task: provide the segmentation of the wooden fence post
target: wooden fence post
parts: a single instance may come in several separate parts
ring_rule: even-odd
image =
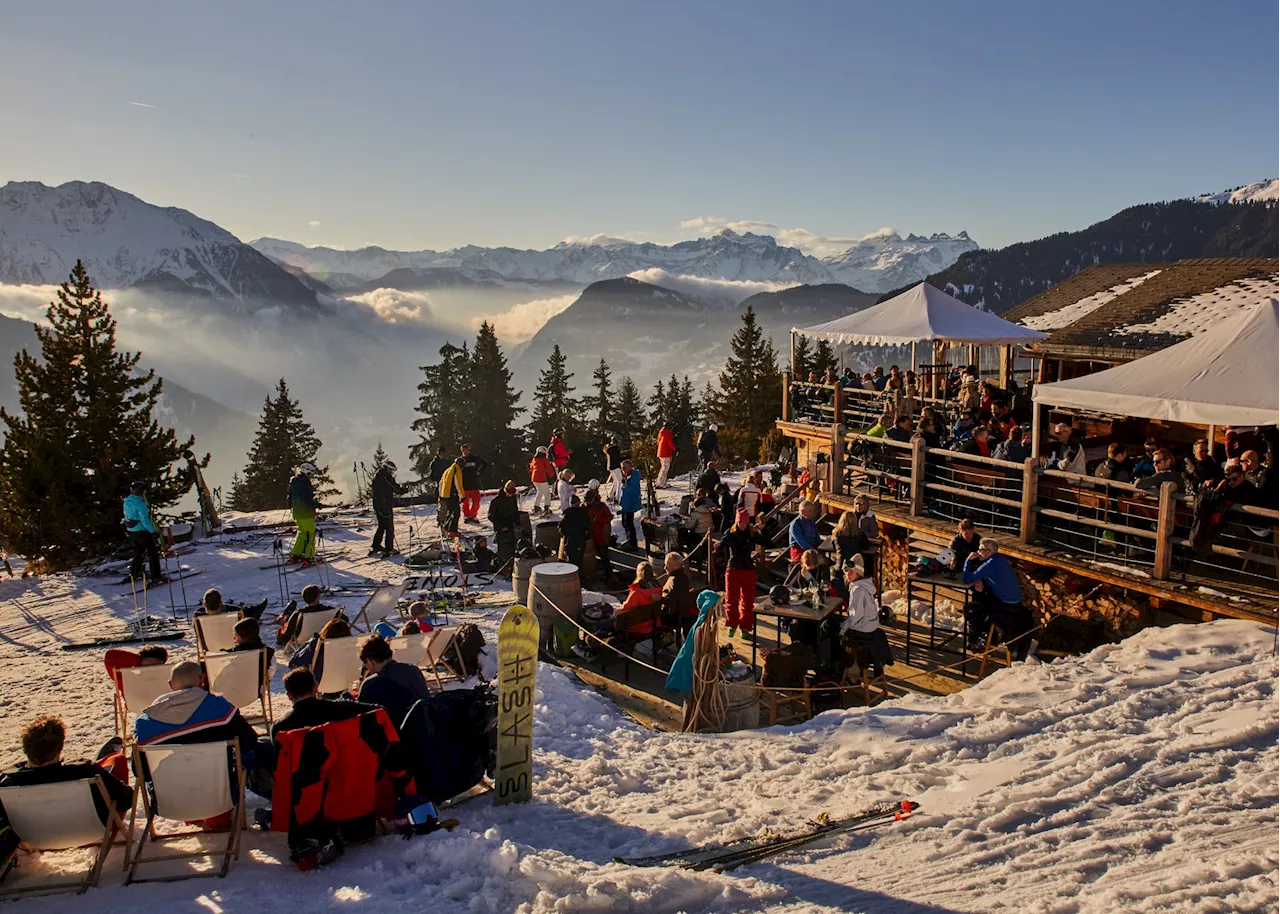
[[[783,422],[791,422],[791,410],[789,393],[791,381],[791,375],[789,371],[782,374],[782,412],[781,417]]]
[[[916,437],[911,440],[911,515],[916,516],[924,516],[925,490],[926,445],[923,437]]]
[[[1167,580],[1170,573],[1173,544],[1171,538],[1173,533],[1175,516],[1175,496],[1176,484],[1170,481],[1162,484],[1158,496],[1158,515],[1156,533],[1154,569],[1154,578],[1161,580]]]
[[[1023,466],[1023,482],[1020,527],[1020,539],[1023,544],[1030,544],[1034,540],[1036,532],[1036,519],[1035,508],[1038,498],[1038,459],[1031,457],[1025,460]]]
[[[843,426],[837,421],[832,427],[829,491],[834,494],[843,494],[843,466],[844,432]]]
[[[837,381],[834,386],[834,397],[833,401],[834,407],[834,423],[838,425],[843,422],[843,409],[844,403],[843,386],[842,382]]]

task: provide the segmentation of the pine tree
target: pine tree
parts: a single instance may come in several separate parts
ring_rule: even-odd
[[[238,511],[244,511],[249,510],[242,479],[239,472],[234,472],[227,495],[223,502],[226,509]]]
[[[311,425],[305,420],[299,402],[291,397],[285,379],[281,378],[278,383],[275,398],[268,396],[265,401],[260,424],[250,451],[241,486],[243,510],[262,510],[283,508],[288,505],[287,493],[290,477],[303,461],[315,463],[322,444]],[[327,467],[317,465],[318,470],[310,476],[318,498],[336,494]]]
[[[812,368],[812,355],[809,337],[803,334],[797,334],[794,349],[793,357],[795,378],[806,380]]]
[[[635,439],[643,437],[646,427],[646,417],[643,402],[639,390],[630,377],[624,377],[620,385],[616,402],[613,431],[622,443],[624,452],[628,450],[627,445]]]
[[[603,357],[593,373],[593,393],[583,399],[582,406],[589,423],[588,434],[594,442],[601,443],[612,432],[613,402],[613,389],[611,379],[611,371]]]
[[[409,450],[414,473],[421,479],[427,478],[429,465],[439,447],[443,447],[451,455],[457,455],[459,445],[467,439],[472,409],[472,373],[471,356],[466,346],[460,347],[447,343],[438,350],[442,361],[434,365],[422,366],[423,380],[418,386],[420,396],[416,411],[421,416],[412,423],[411,428],[420,438]]]
[[[540,372],[538,383],[534,395],[534,403],[529,431],[531,440],[539,445],[549,441],[555,428],[565,428],[570,441],[581,436],[569,433],[569,429],[578,432],[580,404],[574,397],[571,382],[574,373],[567,371],[567,360],[557,343],[548,358],[547,368]]]
[[[673,407],[673,396],[678,396],[678,383],[673,374],[669,387],[660,379],[654,386],[654,392],[650,397],[647,403],[648,415],[655,426],[664,421],[671,422]]]
[[[829,367],[833,367],[836,363],[836,358],[832,346],[826,338],[819,338],[815,348],[812,363],[812,369],[817,371],[821,377]]]
[[[372,480],[383,464],[388,458],[381,441],[379,440],[370,464],[366,465],[361,464],[353,468],[357,481],[357,490],[356,497],[358,502],[362,503],[372,500]]]
[[[679,385],[674,376],[670,379],[669,390],[674,391],[670,417],[671,426],[679,452],[673,462],[673,468],[677,473],[696,464],[696,451],[694,447],[699,424],[699,412],[692,383],[686,374]]]
[[[34,328],[42,349],[39,358],[23,350],[13,358],[21,415],[0,412],[5,428],[0,460],[0,540],[17,553],[44,560],[52,568],[68,567],[83,555],[103,550],[122,539],[121,502],[134,479],[150,482],[148,498],[153,510],[176,502],[194,484],[190,470],[181,463],[182,453],[194,445],[192,437],[180,443],[173,430],[162,428],[152,415],[163,388],[154,371],[136,374],[141,354],[116,351],[116,322],[79,260],[46,312],[49,326]]]
[[[468,395],[465,401],[464,436],[458,440],[470,443],[474,452],[489,462],[492,481],[499,484],[509,478],[519,479],[519,472],[527,463],[526,444],[523,435],[517,426],[518,417],[526,411],[518,405],[521,395],[511,386],[512,376],[492,325],[486,321],[481,324],[476,338],[471,362]]]
[[[754,454],[758,448],[760,440],[774,425],[781,412],[780,377],[774,346],[759,327],[753,307],[749,305],[742,315],[742,325],[735,333],[731,342],[731,352],[720,378],[720,394],[716,402],[716,412],[728,427],[745,436],[749,452]]]

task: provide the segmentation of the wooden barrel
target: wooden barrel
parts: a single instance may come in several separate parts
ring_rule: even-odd
[[[569,563],[554,562],[540,564],[533,568],[528,595],[528,606],[534,611],[547,638],[556,619],[563,617],[549,604],[553,603],[571,619],[578,622],[582,606],[582,593],[577,566]]]
[[[535,567],[544,562],[541,558],[521,558],[517,557],[514,561],[512,579],[513,591],[517,600],[520,605],[528,606],[529,585],[532,572]]]
[[[516,531],[517,535],[517,539],[533,542],[533,537],[532,526],[529,512],[525,511],[519,511],[517,515]]]
[[[737,682],[727,681],[724,685],[726,701],[725,722],[723,732],[729,732],[758,728],[760,724],[760,694],[753,677]]]
[[[554,552],[558,550],[560,540],[559,521],[543,521],[536,524],[534,542],[535,546],[545,546]]]
[[[583,576],[588,582],[596,582],[597,560],[593,543],[588,543],[587,547],[584,551],[582,565]]]

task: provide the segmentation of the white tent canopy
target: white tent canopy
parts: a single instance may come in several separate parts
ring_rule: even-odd
[[[1111,414],[1203,425],[1275,425],[1280,417],[1280,385],[1277,380],[1278,345],[1277,324],[1277,301],[1273,299],[1205,332],[1137,360],[1104,371],[1067,381],[1037,385],[1033,396],[1037,404],[1092,410]]]
[[[996,315],[976,308],[925,283],[921,283],[911,289],[870,308],[807,328],[793,328],[791,332],[830,339],[836,342],[880,346],[906,345],[921,341],[943,341],[981,345],[1009,345],[1027,343],[1044,339],[1046,334],[1006,321]]]

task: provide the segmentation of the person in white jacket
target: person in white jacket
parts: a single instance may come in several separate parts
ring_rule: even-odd
[[[566,511],[571,507],[573,497],[577,493],[572,483],[575,476],[574,472],[569,469],[562,469],[559,474],[559,482],[558,493],[560,508],[560,514],[563,516]]]
[[[847,592],[847,616],[841,626],[843,642],[856,659],[861,659],[869,668],[874,679],[884,675],[884,666],[894,663],[887,638],[879,626],[879,607],[874,582],[867,576],[861,554],[856,556],[846,564],[844,575],[844,588]]]

